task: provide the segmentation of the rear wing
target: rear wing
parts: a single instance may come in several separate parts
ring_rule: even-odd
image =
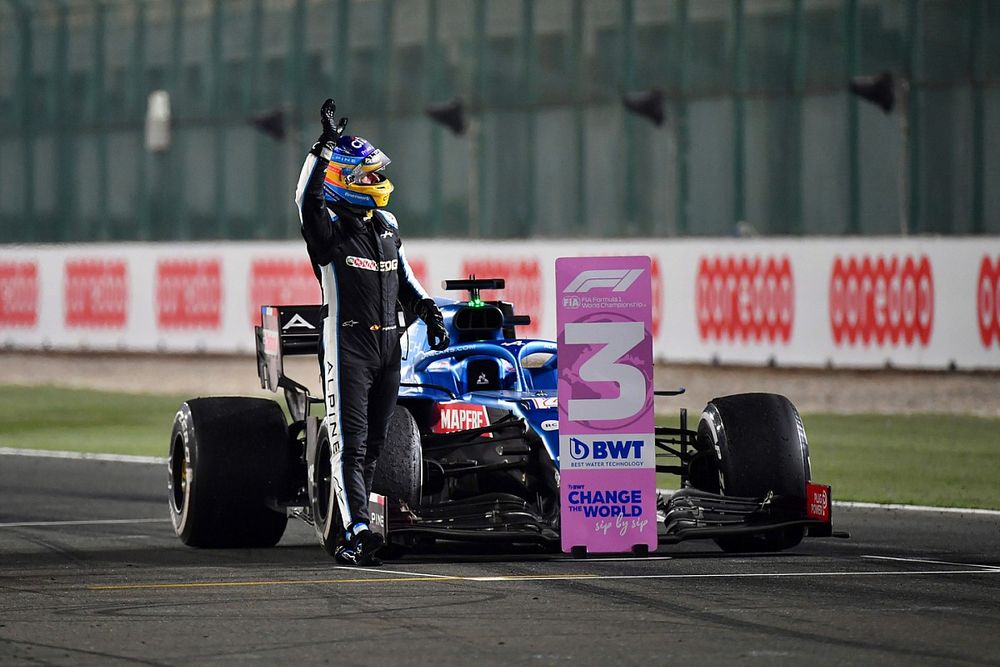
[[[295,355],[318,355],[325,307],[318,305],[261,306],[262,325],[255,327],[258,374],[262,388],[276,392],[280,389],[305,389],[287,377],[283,374],[283,357]]]

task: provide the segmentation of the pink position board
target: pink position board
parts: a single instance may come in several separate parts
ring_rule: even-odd
[[[655,551],[657,543],[653,384],[651,263],[646,256],[558,258],[556,262],[560,463],[561,529],[562,549],[568,553],[581,546],[589,552],[628,552],[640,545]]]

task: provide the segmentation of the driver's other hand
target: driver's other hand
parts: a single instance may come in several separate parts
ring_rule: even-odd
[[[433,300],[434,299],[426,298],[417,303],[415,309],[416,314],[423,320],[426,326],[428,343],[431,348],[436,351],[442,351],[446,349],[450,343],[450,339],[444,325],[442,313]]]
[[[450,338],[444,327],[440,324],[436,322],[427,323],[427,332],[429,345],[432,350],[441,351],[447,349],[450,344]]]

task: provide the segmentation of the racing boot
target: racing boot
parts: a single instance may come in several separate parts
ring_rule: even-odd
[[[348,532],[348,540],[338,548],[335,554],[335,559],[342,564],[356,566],[379,566],[383,562],[375,555],[385,544],[384,538],[379,534],[370,530],[367,525],[358,523]]]

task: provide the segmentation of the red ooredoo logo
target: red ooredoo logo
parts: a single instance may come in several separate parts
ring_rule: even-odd
[[[14,262],[0,262],[0,326],[21,327],[32,327],[37,324],[39,295],[37,262],[32,261]]]
[[[505,278],[505,289],[501,291],[485,290],[480,295],[485,300],[504,300],[514,303],[515,313],[529,315],[532,320],[530,325],[518,328],[520,333],[530,336],[538,335],[541,329],[543,315],[542,296],[543,289],[540,265],[538,259],[463,259],[460,272],[464,276],[474,274],[479,278]]]
[[[322,295],[319,283],[308,260],[294,259],[260,259],[252,261],[250,270],[249,305],[250,324],[257,325],[261,320],[260,309],[262,305],[296,305],[321,303]]]
[[[788,257],[730,257],[700,258],[696,280],[696,307],[699,335],[702,340],[747,340],[785,343],[789,341],[794,320],[794,278]]]
[[[984,256],[981,263],[977,286],[977,315],[980,335],[983,345],[988,348],[992,346],[994,339],[1000,344],[1000,255],[994,265],[989,256]]]
[[[122,260],[81,259],[66,261],[64,279],[65,325],[71,327],[122,328],[126,325],[129,294],[129,282],[126,262]]]
[[[158,327],[166,329],[189,328],[218,329],[221,324],[222,296],[221,263],[218,258],[202,259],[160,260],[156,268],[156,306]]]
[[[922,255],[918,258],[906,257],[835,257],[830,279],[829,294],[829,313],[833,337],[836,345],[860,343],[868,347],[873,341],[880,346],[887,342],[895,346],[901,340],[910,345],[915,341],[926,347],[932,335],[934,310],[934,291],[932,267],[927,257]]]

